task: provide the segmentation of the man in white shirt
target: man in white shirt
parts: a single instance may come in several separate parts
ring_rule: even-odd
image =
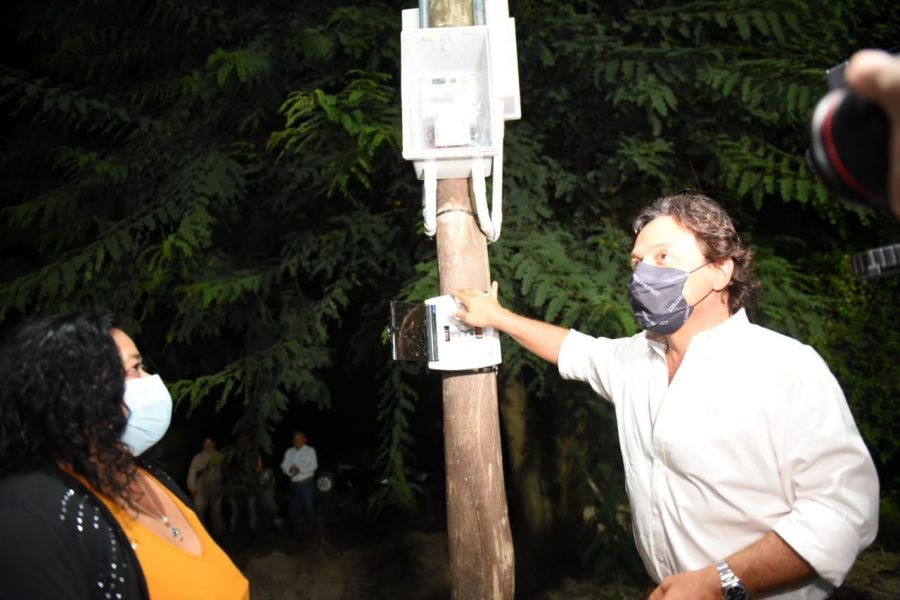
[[[463,306],[456,316],[471,326],[500,328],[531,352],[558,366],[562,377],[584,381],[614,405],[637,547],[649,573],[658,584],[650,600],[774,598],[798,600],[823,599],[844,580],[858,553],[874,540],[877,530],[879,485],[873,462],[859,434],[838,383],[815,350],[792,339],[748,322],[745,309],[754,307],[759,290],[749,249],[744,246],[723,208],[705,196],[684,194],[660,199],[636,218],[629,294],[636,318],[645,331],[626,339],[595,338],[515,314],[498,304],[496,281],[490,294],[468,288],[454,294]]]
[[[293,436],[293,446],[286,450],[281,465],[281,469],[291,480],[288,501],[288,511],[292,535],[298,538],[303,538],[312,532],[314,528],[315,500],[315,482],[314,475],[318,467],[316,450],[308,445],[305,432],[297,430]]]

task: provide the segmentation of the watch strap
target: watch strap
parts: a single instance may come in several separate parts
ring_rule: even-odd
[[[723,598],[731,598],[734,594],[729,594],[729,589],[737,593],[736,595],[745,598],[749,597],[745,587],[729,566],[726,560],[721,560],[715,565],[719,576],[723,592]]]

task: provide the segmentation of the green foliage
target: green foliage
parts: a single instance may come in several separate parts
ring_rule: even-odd
[[[388,44],[383,52],[367,50],[368,63],[357,67],[359,38],[333,42],[348,21],[365,14],[367,25],[387,30],[388,11],[373,5],[316,11],[263,1],[257,5],[150,2],[132,12],[101,0],[71,6],[49,1],[21,6],[16,31],[26,60],[0,70],[3,107],[14,119],[1,166],[9,182],[0,212],[5,260],[0,289],[0,318],[9,325],[30,314],[102,305],[115,310],[168,377],[176,401],[193,410],[206,402],[237,415],[236,434],[271,452],[271,430],[294,403],[327,409],[332,401],[326,379],[335,362],[331,343],[360,292],[411,268],[404,256],[389,250],[401,243],[405,221],[394,197],[371,194],[396,186],[399,109],[392,80],[396,46]]]
[[[354,70],[348,73],[349,83],[336,94],[328,94],[322,89],[296,91],[289,94],[279,111],[286,116],[286,129],[273,133],[268,144],[270,149],[280,148],[282,155],[308,156],[312,154],[327,156],[329,160],[321,165],[324,189],[314,190],[329,197],[339,191],[346,196],[353,196],[349,186],[354,181],[366,188],[371,188],[370,176],[373,171],[373,160],[383,145],[388,145],[388,151],[399,152],[399,112],[395,103],[396,90],[386,85],[389,75],[379,73],[368,73]],[[349,145],[346,140],[356,141]]]
[[[396,362],[388,371],[384,384],[381,388],[377,419],[381,428],[380,438],[386,441],[375,460],[375,466],[380,472],[379,480],[384,482],[369,499],[368,509],[376,515],[388,505],[397,505],[408,510],[415,510],[417,506],[416,492],[423,492],[418,485],[407,477],[406,467],[415,448],[415,441],[410,432],[410,416],[415,410],[420,395],[403,377],[404,373],[409,377],[416,369]]]
[[[900,295],[900,282],[895,278],[866,281],[853,277],[848,273],[849,254],[836,249],[827,259],[839,267],[823,278],[826,300],[822,318],[827,341],[819,348],[842,385],[861,431],[879,468],[882,488],[896,503],[900,501],[900,405],[897,400],[900,387],[900,371],[897,367],[897,358],[900,354],[900,341],[893,328],[885,325],[893,322],[896,314],[897,299]]]

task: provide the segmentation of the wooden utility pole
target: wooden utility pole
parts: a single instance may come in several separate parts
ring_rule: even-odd
[[[514,557],[505,491],[499,425],[497,379],[495,371],[451,373],[443,374],[443,396],[448,534],[453,598],[461,600],[499,599],[512,600],[514,596]],[[475,220],[468,179],[445,179],[437,181],[437,207],[436,232],[441,295],[451,293],[461,288],[477,288],[488,291],[491,283],[486,239]],[[431,27],[474,25],[472,0],[430,0],[429,23]]]

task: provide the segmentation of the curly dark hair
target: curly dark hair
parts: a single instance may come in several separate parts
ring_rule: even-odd
[[[120,440],[127,421],[123,406],[125,375],[117,345],[112,337],[115,321],[107,312],[43,317],[27,322],[13,331],[0,348],[0,473],[8,473],[49,461],[69,466],[103,494],[125,504],[132,503],[128,489],[135,475],[135,459]]]
[[[670,216],[695,236],[704,256],[712,262],[718,262],[731,258],[734,264],[732,276],[727,288],[729,310],[732,315],[742,308],[752,313],[758,305],[761,286],[755,272],[752,249],[744,245],[730,217],[720,205],[706,196],[696,193],[680,193],[657,199],[654,203],[642,210],[634,220],[633,227],[635,237],[651,221],[661,216]]]

